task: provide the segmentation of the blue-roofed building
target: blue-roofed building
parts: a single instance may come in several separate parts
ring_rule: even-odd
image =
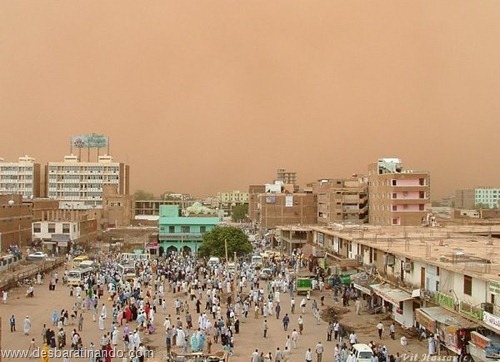
[[[196,253],[203,240],[203,234],[211,230],[219,224],[219,217],[211,210],[196,203],[194,205],[186,209],[186,215],[182,215],[181,210],[178,205],[160,205],[159,225],[158,236],[159,246],[165,252],[180,251],[181,249],[185,253]]]

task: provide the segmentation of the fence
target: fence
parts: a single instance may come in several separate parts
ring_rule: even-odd
[[[1,279],[0,282],[0,290],[8,290],[17,287],[19,283],[26,279],[30,279],[35,278],[38,273],[43,274],[49,271],[51,271],[61,266],[65,263],[65,257],[59,257],[52,260],[42,261],[35,264],[24,270],[17,272],[12,276],[4,279],[2,274],[0,274]]]

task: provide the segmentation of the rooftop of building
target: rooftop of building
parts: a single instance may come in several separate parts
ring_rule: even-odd
[[[470,275],[474,275],[480,279],[491,280],[500,280],[500,239],[488,235],[500,235],[500,225],[456,225],[444,227],[394,227],[372,226],[351,226],[333,225],[328,227],[314,226],[310,228],[321,232],[357,242],[364,245],[369,246],[413,260],[421,260],[436,266]]]

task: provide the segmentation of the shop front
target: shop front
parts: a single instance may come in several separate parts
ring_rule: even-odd
[[[458,355],[466,354],[468,344],[471,339],[471,332],[479,327],[477,326],[479,325],[464,318],[459,315],[441,307],[430,307],[428,308],[420,308],[416,310],[416,321],[429,332],[438,335],[442,345],[454,353]]]
[[[413,298],[411,294],[399,288],[394,288],[387,284],[375,284],[370,286],[374,293],[383,300],[383,305],[387,311],[391,313],[394,320],[406,328],[413,326],[415,318],[413,306]]]

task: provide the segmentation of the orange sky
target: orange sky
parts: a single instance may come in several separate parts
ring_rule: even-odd
[[[10,162],[27,153],[42,163],[61,160],[69,151],[70,136],[96,132],[110,136],[112,156],[131,165],[132,190],[144,189],[158,194],[167,190],[203,195],[236,189],[247,190],[249,184],[272,182],[277,167],[296,171],[301,184],[323,178],[366,172],[367,164],[381,157],[400,157],[408,168],[431,171],[433,197],[440,197],[460,188],[482,185],[500,186],[500,153],[496,151],[500,126],[500,1],[440,1],[270,0],[172,1],[80,1],[0,0],[0,156]]]

